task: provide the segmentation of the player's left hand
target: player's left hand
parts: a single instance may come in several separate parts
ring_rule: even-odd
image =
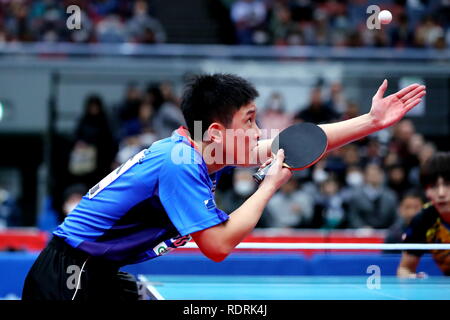
[[[386,97],[383,97],[388,85],[388,81],[385,79],[372,99],[372,105],[369,114],[371,117],[374,124],[380,129],[382,129],[392,125],[402,119],[405,114],[414,107],[421,102],[421,98],[426,94],[425,85],[413,84],[397,92]]]

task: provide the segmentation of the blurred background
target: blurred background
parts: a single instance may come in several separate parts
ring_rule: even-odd
[[[342,0],[338,1],[282,0],[143,0],[129,1],[107,0],[86,1],[26,0],[0,0],[0,250],[25,252],[41,250],[52,232],[90,187],[132,155],[156,140],[170,136],[171,132],[185,122],[179,108],[183,86],[192,74],[219,72],[235,73],[250,80],[260,92],[258,121],[259,127],[282,129],[298,121],[326,123],[352,118],[367,112],[377,88],[385,78],[389,80],[388,95],[416,81],[427,86],[427,97],[398,124],[333,152],[312,168],[299,172],[272,198],[253,236],[257,241],[273,241],[273,237],[298,241],[332,239],[360,242],[400,242],[403,229],[425,201],[418,179],[419,166],[435,152],[449,150],[450,112],[450,0]],[[218,206],[228,213],[240,206],[256,189],[251,170],[237,169],[223,177],[216,194]],[[378,29],[369,30],[367,8],[373,4],[392,12],[393,22]],[[73,4],[80,8],[80,28],[71,30],[68,22],[73,12],[66,9]]]

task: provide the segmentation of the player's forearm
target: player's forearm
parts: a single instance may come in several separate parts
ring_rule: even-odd
[[[225,258],[244,238],[252,232],[259,220],[266,205],[276,190],[275,189],[265,185],[261,185],[261,187],[238,208],[230,214],[229,219],[223,226],[221,241],[221,251]]]
[[[328,144],[327,151],[330,151],[351,142],[362,138],[381,129],[375,123],[372,118],[368,113],[363,115],[347,120],[329,124],[318,125],[325,131],[328,140]]]
[[[420,258],[416,256],[406,253],[408,252],[403,252],[397,271],[397,276],[403,278],[408,278],[415,277],[418,264],[419,264]]]

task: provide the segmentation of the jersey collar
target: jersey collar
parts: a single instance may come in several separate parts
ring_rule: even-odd
[[[183,126],[180,126],[176,131],[176,133],[185,138],[194,149],[199,152],[199,151],[196,145],[192,139],[191,138],[189,132],[187,128]]]

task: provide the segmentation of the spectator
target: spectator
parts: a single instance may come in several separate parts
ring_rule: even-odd
[[[364,167],[369,164],[373,163],[377,164],[381,166],[383,163],[383,153],[381,147],[381,145],[377,138],[366,137],[368,138],[364,139],[367,141],[366,145],[361,148],[361,165]]]
[[[12,41],[27,42],[32,40],[32,39],[30,22],[27,17],[29,13],[29,7],[25,1],[11,1],[8,5],[9,9],[7,14],[5,18],[5,27]],[[56,40],[58,40],[56,35]]]
[[[343,162],[344,162],[347,169],[352,166],[359,166],[361,163],[361,159],[358,146],[356,144],[352,143],[341,148],[342,152],[342,156]]]
[[[358,104],[352,101],[348,101],[345,107],[345,109],[341,117],[341,120],[345,120],[349,119],[354,118],[360,115],[360,109]]]
[[[157,135],[159,139],[167,137],[171,135],[174,130],[183,125],[185,125],[185,121],[182,113],[180,108],[178,99],[173,91],[173,87],[171,83],[165,82],[160,85],[161,93],[164,101],[160,108],[155,115],[154,122],[154,128]]]
[[[75,178],[75,182],[83,183],[90,186],[94,185],[110,171],[112,162],[117,151],[116,143],[111,130],[108,118],[104,110],[103,101],[98,95],[89,95],[86,100],[84,112],[77,125],[74,136],[75,143],[70,156],[69,165],[69,171]]]
[[[103,43],[121,43],[125,42],[126,36],[126,32],[125,27],[121,20],[119,16],[111,14],[107,16],[99,22],[96,26],[96,31],[97,41]]]
[[[81,11],[81,19],[82,26],[80,29],[68,30],[64,23],[63,29],[66,36],[65,39],[68,39],[73,42],[78,43],[86,43],[95,41],[95,27],[94,23],[88,15],[83,11]]]
[[[338,119],[339,117],[338,113],[332,109],[329,108],[326,103],[323,102],[321,92],[321,87],[316,87],[312,89],[311,94],[310,104],[304,109],[300,111],[295,115],[294,119],[298,121],[311,122],[317,124],[333,121]]]
[[[138,114],[138,110],[142,100],[141,93],[137,84],[138,83],[130,82],[127,86],[125,93],[125,96],[122,102],[120,102],[117,108],[118,115],[118,119],[121,124],[126,121],[136,118]]]
[[[89,10],[90,14],[94,17],[95,20],[100,20],[105,17],[111,14],[115,14],[118,8],[119,0],[95,0],[93,1],[89,1]]]
[[[369,164],[365,169],[365,183],[361,188],[355,189],[349,200],[349,227],[354,228],[374,228],[379,229],[388,228],[394,223],[396,215],[397,200],[394,192],[388,188],[384,186],[384,174],[381,168],[376,164]]]
[[[134,5],[134,14],[128,23],[127,29],[128,27],[129,40],[130,42],[147,43],[147,44],[162,43],[166,41],[166,33],[163,27],[159,21],[148,14],[148,6],[147,1],[141,0],[137,0]]]
[[[420,166],[424,165],[435,153],[436,151],[436,147],[430,142],[426,142],[421,148],[420,152],[418,153],[418,157],[420,165],[412,168],[410,171],[409,175],[409,179],[410,183],[416,186],[420,186]]]
[[[434,21],[431,16],[426,16],[422,21],[417,27],[415,34],[415,45],[419,47],[434,47],[439,38],[444,37],[444,32],[443,28]]]
[[[405,14],[401,14],[398,19],[398,24],[392,29],[391,33],[392,45],[395,47],[405,48],[406,47],[410,47],[413,45],[414,37],[409,23],[408,18]]]
[[[389,229],[387,234],[385,238],[385,243],[400,243],[404,240],[402,236],[411,222],[414,217],[419,213],[422,208],[424,204],[424,198],[421,192],[417,190],[409,190],[403,197],[400,202],[399,206],[397,210],[397,220]]]
[[[299,189],[297,179],[292,178],[280,188],[279,192],[274,195],[269,202],[267,207],[269,211],[269,223],[270,227],[283,228],[296,228],[303,227],[301,228],[309,227],[313,216],[313,200],[309,195],[309,194]]]
[[[399,160],[404,167],[407,175],[411,168],[418,165],[418,161],[416,156],[411,153],[409,146],[411,140],[415,136],[416,132],[413,122],[409,119],[402,119],[394,128],[394,132],[393,136],[389,145],[389,150],[398,154]]]
[[[320,185],[320,192],[317,197],[314,208],[314,218],[311,226],[317,228],[332,229],[345,227],[346,221],[346,205],[338,181],[331,176]]]
[[[137,117],[129,120],[124,123],[122,129],[122,137],[125,138],[132,136],[139,136],[143,135],[148,134],[155,136],[153,125],[154,110],[152,105],[147,102],[142,102],[139,107]],[[154,140],[150,142],[150,144],[145,143],[142,145],[147,145],[147,148]]]
[[[364,175],[361,168],[357,165],[353,165],[348,167],[345,180],[346,184],[349,188],[357,188],[361,187],[364,183]]]
[[[345,163],[343,153],[344,155],[345,150],[340,149],[336,149],[329,152],[327,154],[325,170],[330,174],[334,176],[337,180],[341,182],[344,180],[347,167],[347,164]]]
[[[61,207],[60,207],[55,210],[50,204],[46,204],[46,206],[43,211],[39,216],[38,221],[38,225],[41,230],[49,232],[53,232],[58,225],[61,224],[64,219],[76,206],[81,200],[88,190],[86,186],[82,184],[75,184],[66,188],[63,194]]]
[[[124,162],[132,156],[145,148],[148,148],[153,142],[157,140],[157,136],[153,127],[153,117],[154,113],[153,106],[147,102],[143,101],[141,104],[138,111],[138,115],[136,118],[126,121],[121,129],[122,133],[122,138],[116,158],[115,166],[116,166]]]
[[[285,103],[282,95],[278,92],[273,92],[270,96],[266,104],[265,108],[258,116],[258,122],[260,129],[263,129],[262,135],[261,139],[270,138],[270,130],[280,130],[280,131],[284,129],[292,124],[292,117],[286,112]]]
[[[259,0],[238,0],[233,3],[231,10],[231,18],[235,26],[237,34],[238,43],[246,45],[255,44],[257,40],[255,38],[255,32],[261,28],[264,23],[266,19],[267,14],[267,10],[264,3]]]
[[[410,188],[410,184],[407,177],[403,166],[399,164],[392,165],[394,166],[387,167],[387,175],[388,177],[387,182],[387,186],[391,189],[396,193],[397,199],[402,199],[404,195]]]
[[[304,44],[303,36],[302,31],[300,25],[292,20],[292,16],[291,12],[288,7],[280,3],[275,3],[272,16],[270,20],[270,30],[272,38],[273,45],[297,45]]]
[[[163,94],[161,90],[160,85],[159,83],[151,83],[147,88],[146,93],[145,91],[143,99],[147,101],[154,106],[155,112],[158,112],[160,108],[165,101],[164,100]]]
[[[234,170],[232,178],[233,182],[233,188],[223,191],[217,191],[217,203],[220,208],[228,212],[232,212],[241,206],[253,193],[257,187],[253,178],[254,171],[249,169],[243,169],[239,168]],[[268,222],[268,210],[266,207],[260,220],[257,225],[258,228],[270,227],[271,226]]]
[[[0,186],[0,229],[8,227],[15,227],[22,226],[22,218],[20,209],[16,201],[12,195],[9,191]]]
[[[330,96],[327,102],[325,103],[328,105],[328,109],[334,110],[338,113],[342,114],[348,110],[348,106],[341,82],[335,82],[331,84],[330,91]]]

